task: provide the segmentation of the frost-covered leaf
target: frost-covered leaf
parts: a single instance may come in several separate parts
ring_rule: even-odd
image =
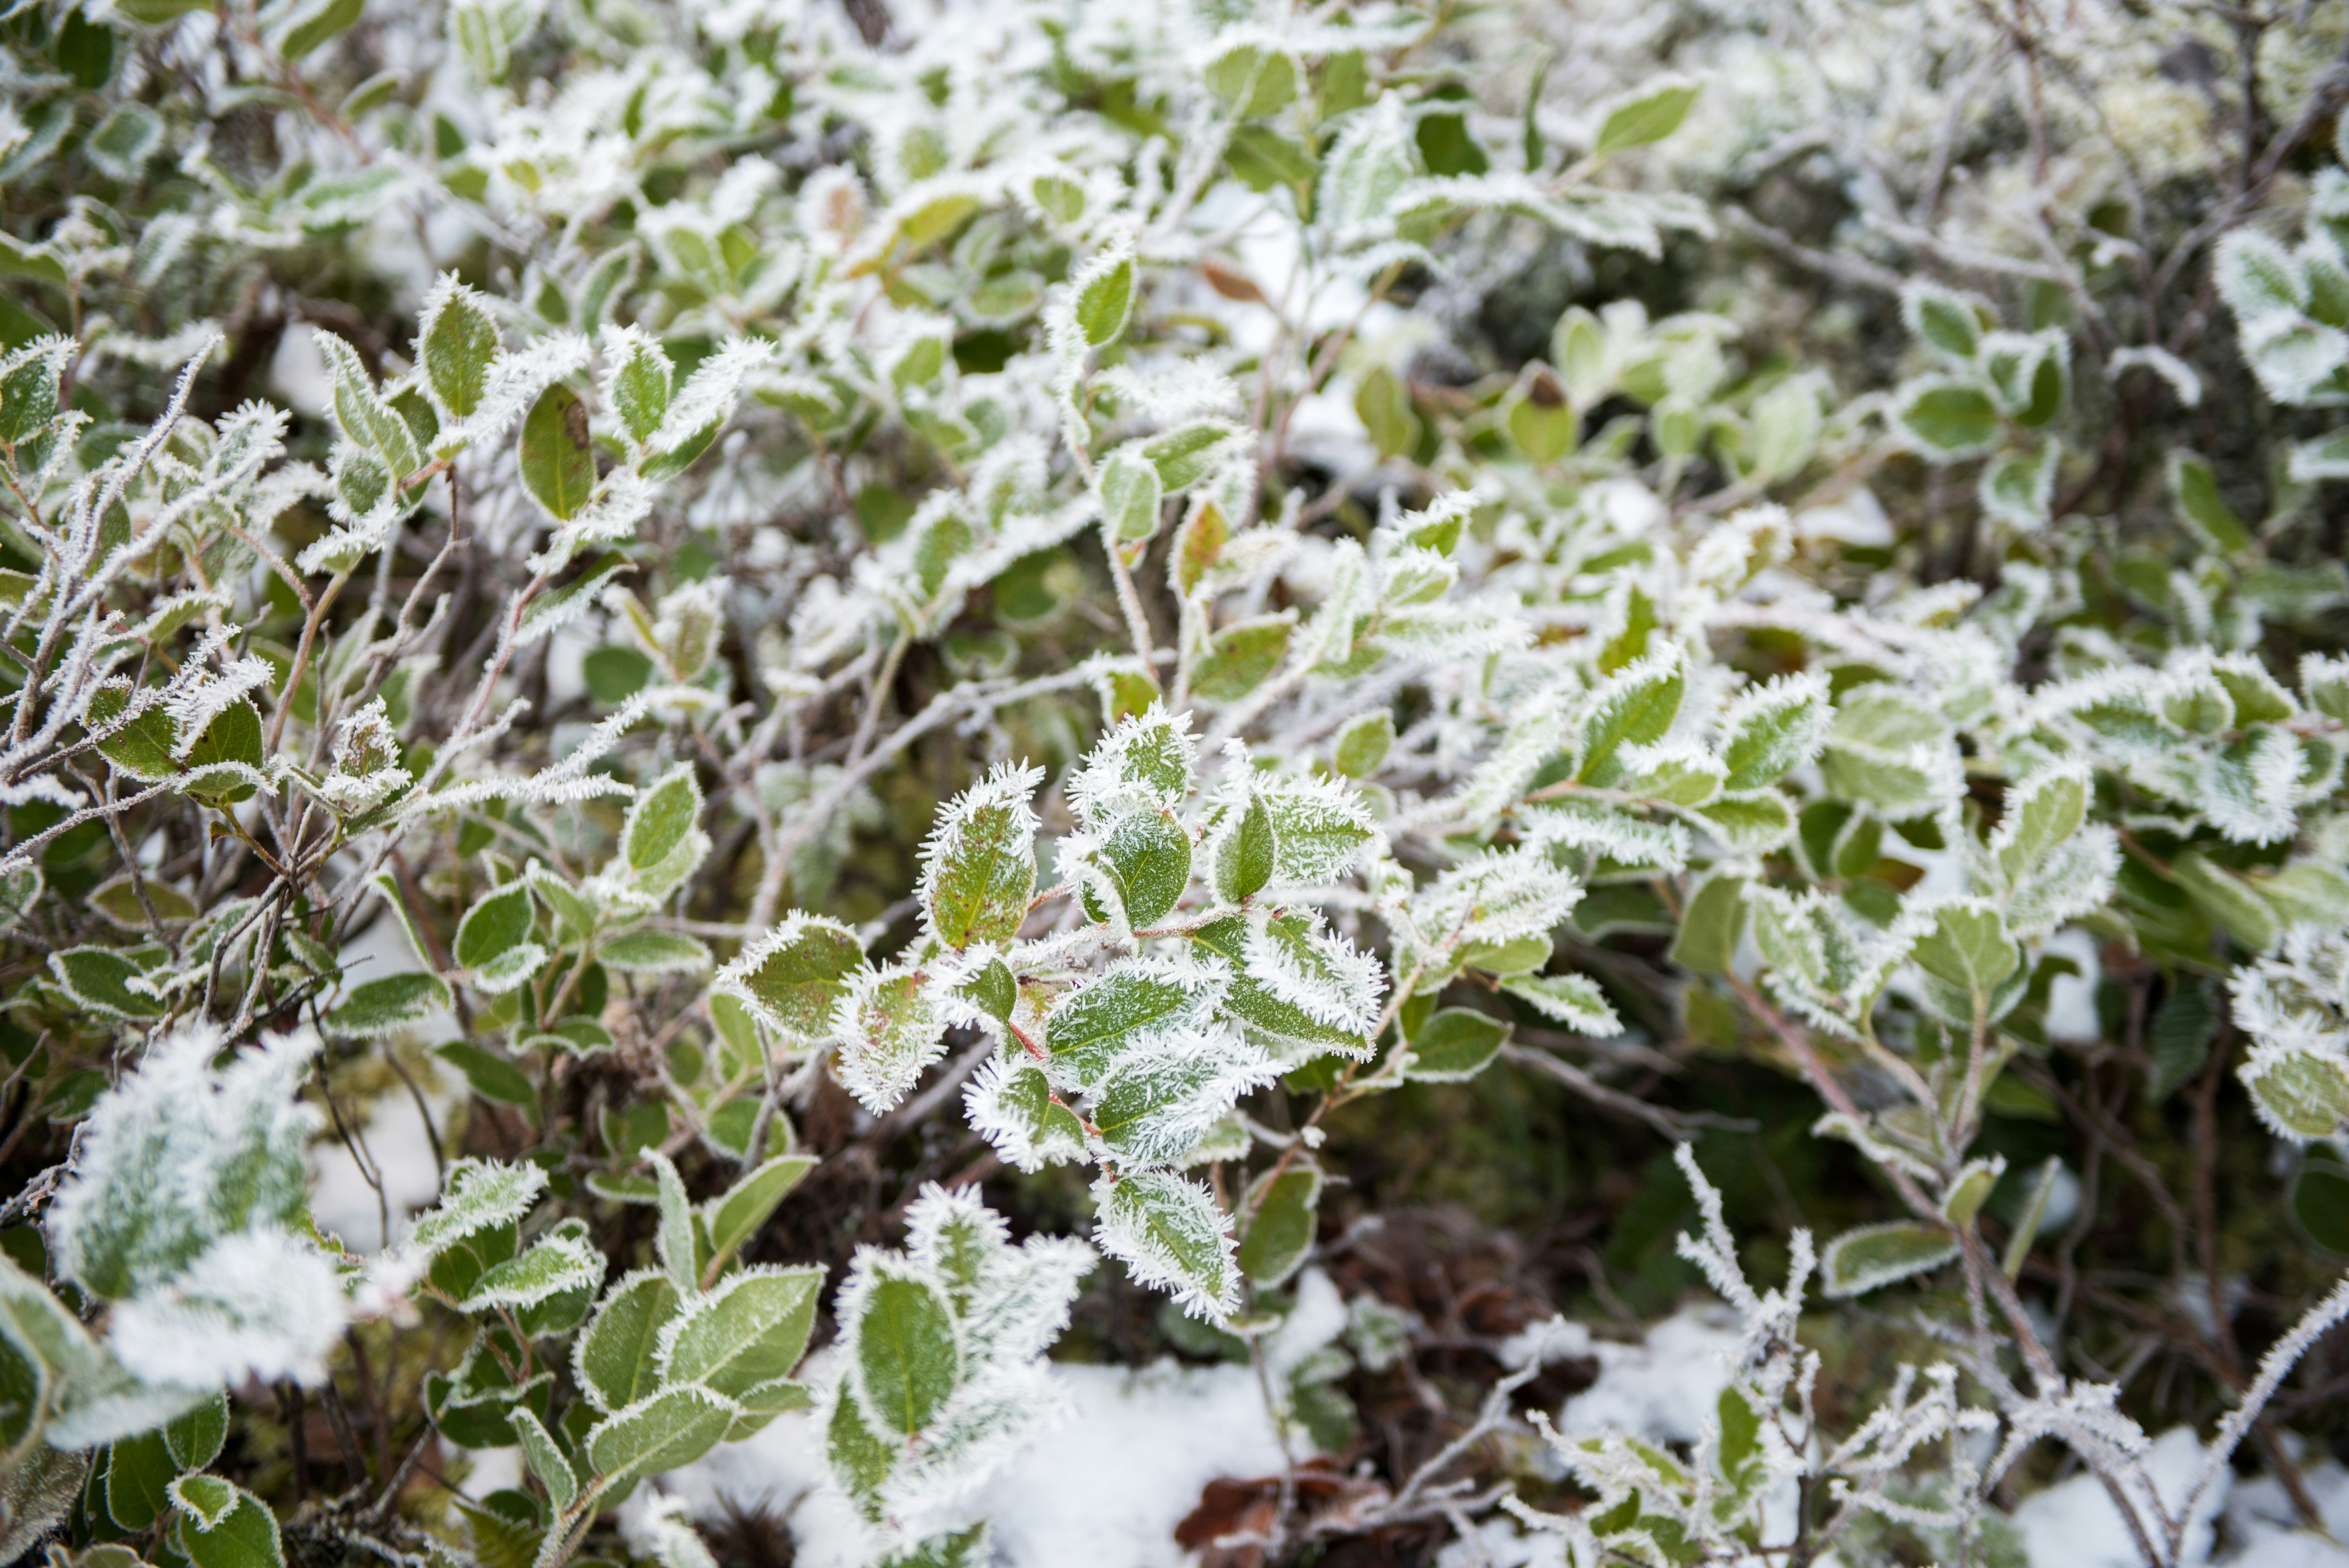
[[[840,1042],[839,1074],[841,1083],[875,1115],[897,1104],[927,1067],[943,1056],[942,1022],[922,973],[892,967],[857,971],[837,1006],[833,1032]]]
[[[1070,801],[1086,825],[1098,831],[1127,813],[1144,809],[1170,810],[1182,804],[1193,785],[1195,748],[1189,732],[1190,715],[1170,716],[1154,701],[1146,710],[1123,719],[1091,750],[1066,785]]]
[[[927,932],[946,945],[959,949],[976,943],[1001,943],[1012,940],[1026,917],[1036,878],[1034,842],[1037,820],[1028,803],[1043,777],[1040,769],[999,767],[980,784],[963,793],[942,813],[924,848],[920,896]]]
[[[1170,1163],[1188,1152],[1244,1094],[1272,1080],[1274,1068],[1262,1051],[1219,1029],[1168,1034],[1151,1043],[1121,1051],[1107,1072],[1097,1078],[1088,1116],[1122,1170]]]
[[[1280,882],[1316,882],[1336,878],[1353,867],[1376,834],[1375,823],[1358,792],[1333,780],[1292,777],[1259,781],[1254,795],[1269,817],[1274,837],[1272,877]]]
[[[107,1343],[124,1368],[145,1382],[202,1389],[287,1377],[313,1383],[325,1377],[326,1354],[338,1340],[349,1314],[335,1264],[311,1244],[280,1230],[256,1225],[249,1231],[221,1236],[170,1279],[147,1286],[116,1305]]]
[[[601,1253],[581,1238],[554,1233],[520,1254],[491,1268],[482,1274],[460,1307],[470,1312],[502,1306],[513,1307],[538,1305],[557,1295],[595,1287],[603,1278],[605,1261]]]
[[[1155,957],[1123,961],[1061,998],[1046,1018],[1043,1040],[1055,1078],[1086,1088],[1102,1081],[1125,1054],[1154,1047],[1171,1037],[1200,1032],[1226,991],[1226,980],[1223,970],[1170,958]]]
[[[887,1429],[908,1438],[923,1431],[945,1407],[962,1377],[962,1351],[953,1313],[945,1294],[933,1283],[916,1274],[894,1271],[874,1257],[860,1261],[860,1274],[844,1293],[842,1315],[854,1339],[854,1377],[860,1408]]]
[[[1264,916],[1249,920],[1244,954],[1246,977],[1320,1025],[1355,1036],[1369,1034],[1376,1019],[1387,980],[1375,956],[1357,950],[1346,938],[1323,930],[1318,918],[1306,915]]]
[[[450,273],[443,273],[427,295],[419,315],[417,356],[426,386],[441,413],[450,419],[466,419],[481,406],[487,386],[491,364],[500,350],[500,334],[494,319],[476,294]]]
[[[1228,1316],[1238,1305],[1239,1277],[1230,1221],[1206,1189],[1165,1171],[1143,1171],[1098,1181],[1092,1191],[1099,1213],[1098,1245],[1123,1263],[1138,1284],[1167,1291],[1191,1315],[1211,1319]]]
[[[1024,1171],[1040,1171],[1047,1164],[1081,1160],[1085,1153],[1085,1130],[1074,1112],[1055,1099],[1046,1071],[1032,1063],[997,1057],[983,1065],[966,1091],[965,1103],[970,1127],[987,1140],[1007,1162]]]
[[[598,1477],[616,1486],[681,1467],[702,1456],[721,1440],[742,1409],[736,1401],[695,1384],[662,1389],[613,1414],[588,1429],[584,1446]]]
[[[1409,1038],[1410,1056],[1404,1074],[1414,1081],[1461,1082],[1475,1077],[1496,1057],[1511,1033],[1510,1024],[1469,1008],[1441,1008],[1423,1021]]]
[[[74,1161],[47,1211],[47,1233],[59,1272],[93,1295],[114,1301],[171,1283],[218,1241],[252,1231],[303,1225],[308,1194],[306,1144],[320,1118],[295,1094],[319,1045],[314,1035],[269,1036],[258,1049],[237,1049],[220,1068],[212,1065],[227,1043],[216,1026],[196,1023],[181,1026],[150,1045],[141,1063],[95,1105],[77,1142]]]
[[[641,1270],[626,1274],[614,1284],[574,1347],[574,1370],[581,1390],[596,1409],[608,1413],[624,1408],[648,1395],[657,1385],[657,1349],[664,1328],[678,1311],[682,1298],[674,1282],[663,1271]]]
[[[729,1275],[712,1290],[688,1302],[661,1331],[656,1355],[656,1370],[663,1387],[697,1383],[736,1399],[747,1400],[759,1389],[788,1377],[803,1351],[813,1322],[821,1269],[755,1265]]]
[[[1827,1246],[1821,1259],[1826,1294],[1837,1297],[1856,1296],[1944,1264],[1958,1256],[1959,1243],[1943,1230],[1909,1222],[1894,1222],[1855,1228],[1841,1234]]]
[[[1537,975],[1512,976],[1502,983],[1503,991],[1522,1000],[1547,1017],[1564,1024],[1576,1032],[1597,1038],[1609,1038],[1622,1033],[1622,1024],[1597,982],[1579,975]]]
[[[1902,386],[1893,412],[1896,425],[1923,455],[1935,461],[1950,461],[1985,451],[1996,441],[2000,429],[1999,411],[1989,394],[1971,383],[1937,377],[1926,377]]]
[[[1104,834],[1092,859],[1119,903],[1128,929],[1149,927],[1173,910],[1189,884],[1192,860],[1191,839],[1181,824],[1168,813],[1138,811],[1120,819]],[[1087,886],[1087,913],[1095,913],[1092,889]]]
[[[1578,726],[1577,779],[1587,785],[1604,788],[1621,777],[1625,770],[1619,754],[1625,746],[1645,746],[1662,739],[1678,714],[1685,689],[1685,675],[1676,655],[1666,654],[1636,662],[1610,677],[1592,696]]]
[[[1829,717],[1826,684],[1808,674],[1780,677],[1741,693],[1725,710],[1721,724],[1721,753],[1726,768],[1723,789],[1739,792],[1760,789],[1816,757]]]
[[[181,1551],[196,1568],[284,1568],[285,1558],[277,1520],[264,1502],[229,1480],[208,1475],[182,1476],[171,1483],[171,1495],[180,1510],[174,1539]]]
[[[546,1491],[549,1501],[558,1512],[568,1510],[578,1492],[578,1479],[555,1441],[527,1406],[518,1406],[510,1417],[530,1470]]]
[[[611,969],[626,973],[657,975],[697,972],[709,966],[712,959],[709,947],[698,938],[680,933],[639,929],[622,933],[604,940],[595,949],[596,960]]]
[[[713,990],[740,999],[788,1042],[803,1046],[818,1042],[829,1033],[838,1003],[847,993],[851,977],[865,966],[864,955],[854,932],[837,921],[796,912],[718,971]]]

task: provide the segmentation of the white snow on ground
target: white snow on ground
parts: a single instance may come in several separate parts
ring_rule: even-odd
[[[2026,1498],[2012,1515],[2035,1568],[2139,1568],[2142,1559],[2110,1496],[2096,1477],[2085,1471]],[[2144,1467],[2165,1505],[2178,1506],[2201,1469],[2204,1449],[2193,1430],[2178,1427],[2158,1437],[2144,1458]],[[2211,1522],[2225,1501],[2229,1474],[2222,1470],[2218,1481],[2203,1495],[2186,1536],[2181,1562],[2189,1565],[2208,1562],[2212,1538]]]
[[[2235,1549],[2220,1561],[2250,1568],[2349,1568],[2349,1470],[2329,1460],[2320,1467],[2303,1469],[2303,1480],[2333,1539],[2329,1541],[2303,1528],[2281,1482],[2265,1475],[2235,1485],[2223,1511],[2228,1534]]]
[[[1174,1568],[1185,1560],[1172,1535],[1177,1523],[1196,1506],[1206,1483],[1218,1476],[1277,1474],[1286,1461],[1253,1372],[1245,1366],[1185,1367],[1165,1361],[1143,1369],[1061,1364],[1052,1373],[1070,1400],[1071,1413],[989,1482],[976,1501],[992,1519],[999,1560],[1024,1568]],[[821,1430],[811,1414],[794,1412],[742,1444],[724,1445],[693,1466],[662,1478],[662,1488],[684,1498],[694,1515],[706,1516],[725,1498],[788,1509],[801,1568],[845,1568],[867,1561],[868,1535],[844,1498],[828,1485]],[[809,1375],[823,1377],[832,1358],[819,1356]],[[628,1515],[647,1505],[635,1498]]]

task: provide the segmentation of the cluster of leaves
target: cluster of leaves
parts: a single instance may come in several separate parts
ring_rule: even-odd
[[[2230,1401],[2212,1465],[2248,1434],[2291,1477],[2264,1402],[2345,1306],[2288,1277],[2300,1322],[2253,1375],[2222,1309],[2213,1185],[2222,1087],[2284,1140],[2304,1239],[2349,1253],[2349,1173],[2297,1151],[2349,1131],[2349,583],[2327,490],[2349,467],[2321,411],[2349,397],[2349,181],[2317,138],[2345,83],[2313,73],[2274,126],[2258,96],[2262,21],[2097,12],[2069,33],[1923,6],[1888,67],[1952,84],[2013,71],[2034,146],[2015,166],[1954,90],[1937,151],[1878,160],[1891,109],[1773,35],[1779,97],[1625,57],[1614,18],[1557,58],[1447,9],[1019,3],[956,9],[899,37],[883,6],[554,8],[495,0],[372,15],[355,0],[47,0],[0,18],[0,808],[9,1222],[0,1278],[0,1545],[102,1568],[278,1568],[291,1531],[390,1560],[561,1568],[642,1482],[805,1408],[879,1562],[986,1562],[981,1485],[1058,1408],[1046,1356],[1098,1255],[1168,1303],[1169,1343],[1257,1359],[1278,1420],[1327,1448],[1350,1441],[1340,1378],[1405,1357],[1393,1309],[1356,1300],[1365,1348],[1278,1360],[1346,1183],[1349,1121],[1474,1086],[1552,1084],[1678,1136],[1702,1123],[1618,1084],[1630,1064],[1727,1058],[1799,1081],[1875,1203],[1764,1295],[1745,1284],[1720,1201],[1682,1150],[1706,1226],[1682,1252],[1749,1325],[1714,1432],[1686,1455],[1616,1436],[1558,1439],[1587,1508],[1516,1513],[1591,1562],[1750,1555],[1791,1486],[1802,1556],[1889,1523],[1964,1557],[2043,1438],[2140,1498],[2146,1436],[2069,1312],[2107,1150],[2152,1188],[2214,1302],[2194,1376]],[[2156,178],[2122,144],[2100,48],[2126,73],[2173,27],[2245,53],[2244,153]],[[1815,1265],[1829,1300],[1906,1288],[1954,1345],[1841,1439],[1815,1421],[1798,1317]],[[1766,214],[1789,113],[1847,129],[1846,193],[1876,238],[1784,233]],[[1863,293],[1899,350],[1830,356],[1785,282],[1709,291],[1763,253]],[[2198,1087],[2191,1217],[2115,1109]],[[408,1484],[428,1449],[520,1449],[528,1481],[448,1511]],[[325,1234],[314,1219],[313,1148],[374,1188],[379,1234]],[[1461,1526],[1475,1494],[1429,1470],[1390,1477],[1380,1525]],[[377,1157],[393,1109],[423,1128],[438,1204]],[[326,1411],[349,1491],[307,1509],[309,1399]],[[1511,324],[1495,303],[1533,255],[1582,279]],[[2154,1568],[2178,1561],[2185,1525],[2158,1501],[2128,1521]],[[1947,196],[1952,161],[2035,193],[2011,211]],[[2084,1052],[2061,991],[2136,999]],[[672,1568],[709,1559],[667,1513],[648,1526]],[[2090,1284],[2161,1323],[2140,1273]],[[1464,1463],[1506,1398],[1434,1461]],[[802,1370],[827,1298],[834,1350]],[[2070,1118],[2079,1144],[2011,1136]]]

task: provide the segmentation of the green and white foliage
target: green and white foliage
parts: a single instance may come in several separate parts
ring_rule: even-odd
[[[920,1545],[903,1540],[903,1528],[957,1511],[1000,1462],[1061,1413],[1064,1396],[1047,1372],[1041,1355],[1066,1326],[1071,1300],[1095,1261],[1091,1248],[1071,1239],[1032,1237],[1015,1248],[1002,1221],[968,1191],[952,1191],[929,1184],[906,1212],[907,1244],[901,1253],[861,1248],[837,1298],[842,1369],[822,1415],[833,1475],[864,1517],[912,1557],[957,1537],[936,1537]]]
[[[2321,933],[2304,926],[2287,936],[2280,954],[2238,969],[2231,979],[2234,1019],[2253,1045],[2239,1072],[2263,1122],[2277,1135],[2303,1142],[2337,1137],[2349,1123],[2349,941],[2338,930]]]
[[[474,1341],[452,1374],[428,1376],[424,1395],[442,1434],[469,1448],[519,1447],[548,1504],[529,1529],[528,1549],[550,1563],[567,1555],[594,1520],[648,1477],[691,1462],[719,1443],[751,1437],[782,1413],[810,1407],[810,1389],[792,1378],[814,1323],[821,1269],[741,1264],[738,1253],[814,1162],[803,1156],[781,1154],[749,1171],[728,1190],[697,1205],[689,1202],[674,1163],[653,1152],[656,1266],[626,1272],[606,1284],[607,1263],[580,1220],[540,1213],[549,1180],[536,1165],[462,1161],[450,1169],[443,1201],[414,1222],[402,1251],[421,1272],[417,1290],[474,1319]],[[567,1370],[568,1407],[550,1408],[559,1374]]]
[[[1752,1555],[1764,1498],[1790,1479],[1834,1518],[1899,1522],[1955,1561],[1982,1542],[1984,1501],[2043,1435],[2125,1490],[2143,1438],[2074,1359],[2098,1302],[2047,1316],[2033,1291],[2049,1202],[2069,1165],[2003,1163],[1996,1115],[2113,1130],[2231,1124],[2216,1097],[2314,1154],[2349,1127],[2349,136],[2339,120],[2339,19],[2324,7],[1692,5],[1672,26],[1609,0],[1561,7],[1062,1],[943,7],[183,1],[21,5],[0,25],[0,1021],[12,1195],[0,1269],[0,1557],[69,1532],[75,1563],[274,1568],[276,1452],[222,1389],[278,1384],[331,1412],[395,1366],[375,1437],[522,1450],[529,1479],[466,1515],[481,1568],[558,1568],[644,1480],[814,1402],[890,1562],[980,1562],[968,1490],[1050,1412],[1041,1357],[1093,1253],[1045,1235],[1013,1248],[974,1191],[929,1190],[904,1250],[860,1254],[839,1299],[843,1377],[820,1393],[795,1377],[823,1284],[794,1248],[882,1234],[876,1212],[823,1216],[787,1244],[769,1219],[815,1163],[810,1141],[888,1180],[822,1184],[828,1202],[944,1180],[975,1154],[1035,1180],[994,1188],[1219,1330],[1255,1334],[1312,1279],[1353,1108],[1507,1096],[1541,1073],[1606,1113],[1683,1126],[1620,1086],[1658,1054],[1781,1073],[1875,1177],[1816,1254],[1826,1300],[1899,1301],[1962,1348],[1841,1440],[1811,1431],[1795,1336],[1813,1248],[1782,1292],[1756,1293],[1733,1259],[1717,1203],[1688,1254],[1754,1326],[1716,1433],[1692,1454],[1568,1449],[1601,1505],[1563,1525],[1585,1560]],[[440,1195],[371,1265],[310,1223],[309,1161],[372,1162],[377,1112],[425,1110]],[[2135,986],[2155,1016],[2072,1052],[2054,1026],[2058,983]],[[1456,1526],[1471,1490],[1396,1483],[1390,1523]],[[388,1473],[397,1542],[317,1525],[339,1550],[422,1558]],[[2157,1203],[2185,1290],[2197,1205]],[[378,1352],[367,1320],[428,1315],[430,1332]],[[667,1568],[708,1568],[680,1523],[655,1529]],[[2251,1423],[2274,1387],[2228,1373],[2222,1397]],[[2157,1568],[2177,1568],[2178,1522],[2137,1522]],[[2240,1348],[2198,1341],[2191,1381]]]
[[[103,1346],[92,1344],[69,1319],[35,1326],[57,1309],[33,1301],[22,1309],[30,1336],[9,1344],[52,1384],[47,1439],[58,1448],[83,1448],[152,1428],[252,1377],[321,1380],[326,1354],[350,1315],[338,1259],[321,1250],[308,1230],[306,1146],[318,1117],[294,1094],[319,1045],[315,1036],[276,1037],[215,1067],[225,1042],[218,1027],[198,1021],[159,1037],[137,1068],[94,1107],[69,1171],[47,1212],[47,1236],[60,1278],[112,1308]],[[16,1288],[37,1297],[39,1285],[25,1280]]]

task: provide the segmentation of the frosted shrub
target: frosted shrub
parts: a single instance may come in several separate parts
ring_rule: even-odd
[[[332,1555],[459,1568],[726,1561],[662,1480],[716,1453],[815,1452],[865,1562],[942,1568],[1002,1560],[991,1489],[1071,1408],[1050,1354],[1246,1360],[1288,1461],[1230,1522],[1207,1500],[1183,1530],[1218,1562],[1303,1562],[1353,1538],[1425,1556],[1494,1541],[1597,1563],[1995,1561],[2020,1504],[2076,1465],[2112,1500],[2126,1553],[2181,1568],[2240,1448],[2314,1523],[2311,1456],[2335,1444],[2349,1233],[2349,665],[2337,484],[2349,470],[2349,147],[2338,14],[2075,5],[2060,19],[1960,6],[1319,5],[595,4],[45,0],[0,18],[0,935],[7,960],[0,1136],[0,1553],[80,1568],[266,1568]],[[1725,1387],[1694,1444],[1570,1430],[1489,1333],[1436,1264],[1379,1283],[1363,1250],[1419,1222],[1389,1182],[1440,1161],[1530,1195],[1529,1124],[1577,1171],[1675,1158],[1700,1227],[1630,1265],[1681,1189],[1587,1202],[1582,1295],[1519,1305],[1653,1317],[1701,1277],[1741,1325]],[[1785,1285],[1754,1287],[1732,1232],[1766,1213],[1701,1174],[1695,1137],[1766,1165]],[[2148,1468],[2159,1429],[2193,1428],[2199,1468],[2182,1495]],[[490,1450],[514,1450],[515,1485],[458,1490]]]

